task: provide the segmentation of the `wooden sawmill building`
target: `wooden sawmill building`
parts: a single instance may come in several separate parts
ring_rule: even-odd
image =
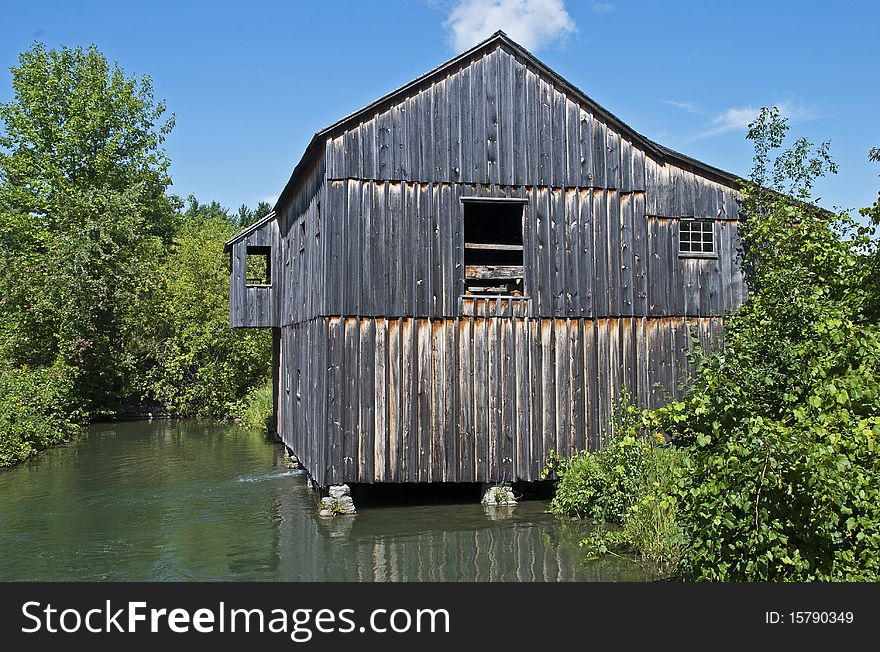
[[[314,135],[270,214],[231,239],[231,326],[273,328],[276,431],[319,487],[343,483],[489,482],[538,480],[549,450],[565,453],[599,446],[616,402],[625,395],[650,408],[680,394],[693,330],[704,347],[720,344],[724,315],[745,300],[745,286],[738,262],[738,178],[652,142],[616,118],[500,31],[474,48]]]

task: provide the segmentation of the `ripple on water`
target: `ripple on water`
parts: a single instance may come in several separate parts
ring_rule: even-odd
[[[235,479],[236,482],[245,483],[257,483],[289,477],[293,477],[303,475],[304,471],[300,469],[289,469],[285,470],[281,470],[264,473],[247,474],[240,476]]]
[[[137,581],[191,580],[374,581],[483,581],[506,580],[539,581],[644,579],[644,575],[615,558],[582,567],[578,532],[569,533],[540,504],[524,502],[509,510],[488,510],[477,503],[393,506],[364,504],[355,518],[319,519],[315,509],[315,496],[302,469],[287,469],[285,450],[264,436],[220,423],[158,421],[97,424],[72,445],[49,451],[36,462],[0,474],[0,580]]]

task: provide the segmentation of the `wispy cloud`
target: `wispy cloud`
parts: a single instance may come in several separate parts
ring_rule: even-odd
[[[277,203],[279,196],[280,195],[271,195],[262,199],[262,201],[269,204],[273,206]]]
[[[616,10],[616,6],[613,4],[605,2],[592,2],[592,8],[593,12],[599,14],[609,13]]]
[[[696,134],[693,139],[701,139],[713,137],[724,133],[736,130],[744,130],[758,115],[761,109],[751,106],[745,107],[735,107],[729,108],[714,118],[708,128]],[[816,116],[815,110],[802,102],[795,103],[789,100],[776,104],[782,116],[788,118],[790,122],[795,123],[808,121]]]
[[[703,114],[702,110],[692,103],[688,102],[673,100],[660,100],[664,103],[675,107],[686,112],[696,114]]]
[[[450,31],[452,45],[457,50],[464,50],[485,39],[498,30],[503,30],[514,40],[530,50],[537,50],[554,42],[564,41],[567,36],[577,32],[577,26],[565,7],[564,0],[459,0],[453,7],[443,26]]]
[[[757,116],[760,109],[750,106],[740,108],[736,107],[727,109],[713,119],[710,127],[699,134],[698,137],[706,138],[734,130],[745,129]]]

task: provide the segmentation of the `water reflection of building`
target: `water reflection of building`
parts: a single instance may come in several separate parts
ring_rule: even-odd
[[[287,581],[510,581],[527,582],[643,580],[648,576],[645,570],[625,559],[605,559],[595,562],[584,562],[576,545],[580,532],[560,528],[556,520],[542,512],[543,504],[522,503],[506,513],[486,514],[484,506],[463,504],[364,509],[357,516],[322,519],[315,515],[313,496],[303,476],[276,487],[274,498],[280,517],[276,543],[279,562],[279,579]]]

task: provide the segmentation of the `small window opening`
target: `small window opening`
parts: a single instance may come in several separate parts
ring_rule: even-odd
[[[271,248],[266,246],[247,246],[246,251],[246,285],[265,286],[271,284]]]
[[[321,202],[317,200],[316,205],[316,217],[315,238],[317,239],[319,238],[321,225]]]
[[[524,259],[523,234],[523,206],[520,202],[488,201],[467,201],[463,203],[464,217],[464,258],[466,295],[493,295],[524,296],[523,280]]]
[[[686,256],[691,255],[715,255],[714,231],[714,220],[698,220],[686,219],[679,222],[679,254]]]

